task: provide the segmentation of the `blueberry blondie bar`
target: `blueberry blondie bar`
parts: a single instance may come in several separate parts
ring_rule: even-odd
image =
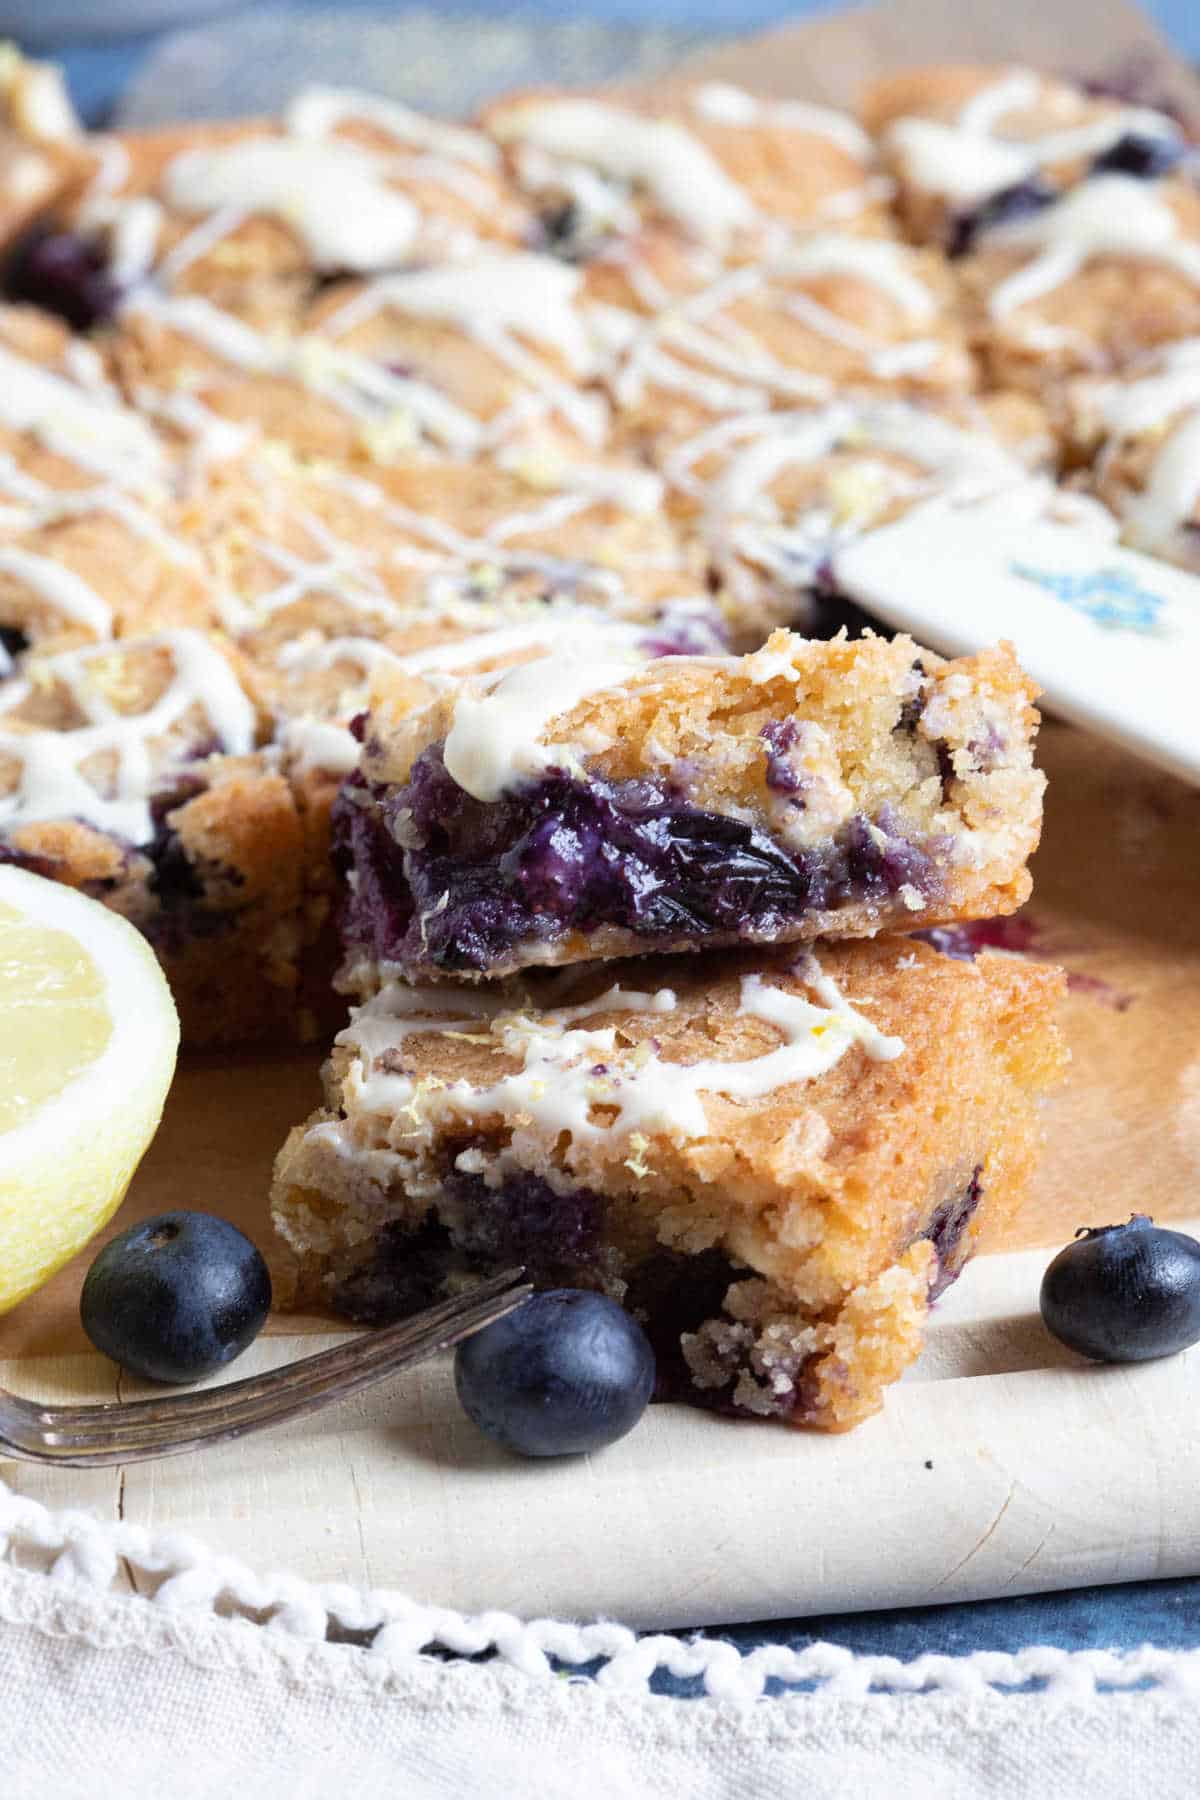
[[[365,723],[359,767],[339,801],[337,832],[351,878],[344,911],[346,988],[362,992],[401,968],[410,977],[504,975],[527,965],[744,943],[865,935],[1015,909],[1029,892],[1025,864],[1039,837],[1043,779],[1033,766],[1033,691],[1006,649],[949,664],[919,651],[910,639],[814,642],[780,631],[759,651],[740,658],[659,658],[648,664],[567,649],[491,678],[465,678],[416,708],[407,689],[392,703],[382,680]]]
[[[922,241],[941,243],[961,274],[971,328],[992,382],[1052,393],[1065,375],[1118,369],[1154,345],[1196,332],[1200,324],[1200,203],[1187,136],[1173,117],[1090,94],[1023,69],[950,68],[919,71],[884,83],[867,96],[863,108],[899,181],[908,224]]]
[[[326,1107],[291,1134],[278,1159],[273,1200],[292,1298],[375,1323],[400,1316],[503,1266],[523,1262],[539,1284],[600,1287],[642,1318],[658,1353],[660,1395],[730,1412],[842,1430],[879,1408],[882,1390],[917,1356],[929,1300],[954,1279],[987,1221],[1001,1227],[1019,1201],[1037,1149],[1037,1096],[1059,1075],[1065,1055],[1051,1018],[1063,984],[1060,972],[990,954],[964,964],[904,938],[877,942],[543,971],[488,989],[390,984],[350,1017],[325,1072]]]
[[[0,858],[77,887],[125,915],[146,935],[165,965],[190,1044],[285,1040],[298,1033],[304,868],[302,834],[294,794],[272,755],[256,748],[265,736],[265,717],[253,696],[253,684],[232,650],[194,629],[163,630],[151,635],[22,658],[21,672],[0,684]]]

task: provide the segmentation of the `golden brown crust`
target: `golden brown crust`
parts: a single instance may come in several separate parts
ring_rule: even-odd
[[[453,1231],[470,1229],[453,1186],[441,1188],[450,1157],[471,1146],[460,1166],[510,1180],[514,1170],[603,1196],[607,1279],[637,1283],[636,1270],[661,1251],[694,1258],[717,1249],[748,1276],[741,1313],[819,1333],[805,1353],[831,1354],[837,1338],[856,1374],[849,1391],[826,1370],[826,1390],[806,1422],[848,1425],[878,1404],[880,1389],[917,1351],[927,1283],[937,1271],[923,1238],[931,1233],[955,1273],[986,1219],[1002,1227],[1025,1194],[1039,1139],[1035,1096],[1060,1076],[1065,1056],[1052,1019],[1065,985],[1060,971],[994,954],[963,964],[906,939],[818,947],[818,967],[881,1031],[903,1037],[903,1054],[882,1062],[856,1046],[816,1079],[746,1100],[705,1092],[703,1134],[678,1136],[662,1126],[582,1132],[488,1101],[488,1092],[521,1064],[476,1013],[402,1040],[403,1050],[388,1051],[387,1000],[343,1032],[326,1074],[327,1108],[291,1135],[278,1160],[273,1212],[291,1252],[296,1293],[305,1301],[332,1297],[389,1221],[417,1225],[431,1209]],[[575,1009],[619,983],[627,993],[672,988],[673,1010],[588,1012],[585,1029],[617,1028],[608,1068],[638,1067],[644,1052],[664,1063],[736,1063],[778,1047],[778,1028],[742,1010],[742,983],[748,972],[786,993],[808,993],[805,969],[779,952],[697,960],[661,959],[531,978],[503,998],[546,1030],[554,1020],[539,1007]],[[405,1071],[392,1111],[386,1084],[370,1079],[382,1069]],[[953,1241],[941,1225],[966,1194],[965,1213]],[[590,1117],[606,1118],[605,1082],[599,1080]],[[716,1357],[729,1319],[705,1340]],[[449,1084],[460,1098],[442,1105]]]

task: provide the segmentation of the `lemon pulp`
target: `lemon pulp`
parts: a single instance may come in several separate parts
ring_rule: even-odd
[[[106,1001],[104,979],[94,961],[67,932],[31,926],[16,909],[0,902],[0,1133],[10,1130],[98,1059],[112,1037],[112,1022]]]
[[[85,895],[9,865],[0,868],[0,1311],[6,1310],[41,1284],[88,1241],[116,1209],[157,1127],[174,1068],[180,1029],[168,986],[148,944],[128,922]]]

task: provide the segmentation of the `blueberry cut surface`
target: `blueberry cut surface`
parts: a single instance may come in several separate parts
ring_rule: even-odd
[[[568,932],[620,927],[653,944],[751,941],[783,933],[811,915],[852,904],[888,901],[905,885],[929,895],[938,878],[930,848],[909,841],[886,807],[873,821],[857,815],[836,836],[813,848],[790,851],[749,822],[697,807],[663,781],[578,779],[557,771],[494,804],[482,804],[456,786],[435,746],[419,756],[404,787],[374,791],[349,783],[335,810],[335,857],[356,876],[342,916],[346,948],[382,960],[474,973],[500,966],[522,945],[550,943]]]
[[[1085,1230],[1053,1259],[1046,1271],[1041,1288],[1041,1315],[1050,1332],[1071,1348],[1096,1361],[1120,1363],[1154,1359],[1173,1354],[1200,1340],[1200,1243],[1185,1234],[1156,1226],[1150,1218],[1136,1214],[1127,1223]]]

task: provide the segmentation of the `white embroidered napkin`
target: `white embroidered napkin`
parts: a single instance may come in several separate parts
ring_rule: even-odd
[[[743,1658],[731,1644],[635,1637],[621,1626],[518,1621],[502,1613],[473,1618],[345,1588],[317,1588],[285,1576],[265,1579],[202,1548],[41,1508],[0,1491],[0,1650],[4,1791],[13,1800],[91,1800],[106,1791],[127,1800],[203,1800],[232,1791],[242,1800],[320,1800],[339,1792],[359,1800],[562,1800],[756,1800],[765,1794],[860,1800],[1124,1800],[1134,1792],[1191,1800],[1200,1759],[1200,1653],[1028,1650],[901,1663],[820,1644],[801,1652],[769,1645]],[[709,1698],[655,1697],[649,1681],[658,1667],[702,1678]],[[123,1556],[152,1599],[109,1593]],[[441,1647],[494,1654],[486,1663],[438,1660],[421,1651]],[[372,1646],[326,1640],[361,1628],[383,1620]],[[768,1677],[813,1690],[763,1700]],[[569,1679],[570,1665],[599,1664],[595,1679]]]

